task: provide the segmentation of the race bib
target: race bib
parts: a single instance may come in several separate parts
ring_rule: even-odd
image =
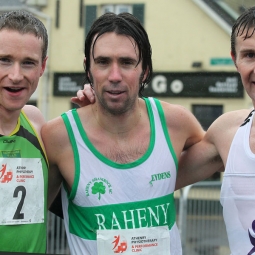
[[[119,253],[127,255],[170,255],[170,237],[169,230],[167,226],[159,226],[161,227],[142,228],[138,229],[116,230],[97,230],[97,241],[98,255],[109,255]]]
[[[44,222],[44,183],[42,165],[40,158],[0,158],[0,225],[8,225],[27,224],[40,223]]]

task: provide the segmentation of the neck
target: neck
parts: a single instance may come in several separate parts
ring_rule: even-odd
[[[118,135],[127,134],[134,130],[138,125],[142,117],[140,105],[138,98],[137,104],[132,111],[128,111],[128,112],[117,115],[110,114],[106,114],[98,109],[97,105],[91,105],[94,117],[97,123],[98,127],[102,129],[108,133],[115,135]]]
[[[15,128],[17,124],[20,113],[20,111],[10,112],[2,111],[0,107],[0,134],[5,135],[10,135],[13,131]]]

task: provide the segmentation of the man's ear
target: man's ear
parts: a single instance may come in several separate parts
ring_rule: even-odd
[[[236,61],[236,57],[232,51],[230,52],[231,56],[231,57],[237,69]]]
[[[142,81],[143,83],[146,79],[148,75],[149,71],[149,67],[148,66],[144,72],[143,70],[142,77]]]
[[[45,70],[48,57],[47,55],[44,60],[43,59],[40,73],[40,78],[42,76]]]
[[[84,71],[85,69],[86,71],[86,77],[91,86],[93,86],[92,82],[93,80],[92,76],[91,78],[92,74],[91,76],[90,71],[91,70],[86,70],[86,60],[86,57],[84,57],[84,62],[83,60],[84,67]]]
[[[84,66],[84,70],[86,70],[86,57],[84,57],[83,66]],[[89,76],[89,72],[87,73],[88,77],[89,79],[90,77]]]

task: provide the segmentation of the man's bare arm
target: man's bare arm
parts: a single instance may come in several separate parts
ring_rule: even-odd
[[[57,130],[57,126],[53,126],[55,125],[47,122],[42,128],[41,133],[44,144],[49,162],[48,183],[48,208],[49,208],[57,195],[59,191],[62,181],[62,176],[56,164],[57,156],[58,153],[62,153],[61,152],[58,145],[57,147],[54,141],[54,137],[58,134],[56,134]]]
[[[207,141],[207,134],[201,141],[193,145],[186,150],[184,150],[180,158],[178,171],[176,185],[175,190],[179,189],[188,185],[204,180],[208,178],[218,171],[224,171],[224,166],[221,158],[217,151],[216,147],[211,143]]]

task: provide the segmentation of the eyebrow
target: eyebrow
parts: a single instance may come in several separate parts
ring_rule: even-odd
[[[94,60],[103,59],[110,59],[110,57],[104,56],[98,56],[93,58]]]
[[[1,54],[0,52],[0,57],[12,58],[10,57],[13,57],[9,54]]]
[[[250,48],[248,48],[240,50],[240,53],[255,53],[255,50]]]
[[[130,57],[120,57],[121,60],[125,60],[126,62],[126,60],[134,62],[137,62],[138,60],[134,58]]]
[[[36,63],[39,63],[39,60],[29,57],[24,58],[25,61],[32,61]]]
[[[24,57],[26,58],[22,59],[22,61],[32,61],[36,63],[39,63],[39,60],[36,59],[31,57]],[[0,58],[11,58],[12,60],[13,56],[9,54],[1,54],[0,52]]]

